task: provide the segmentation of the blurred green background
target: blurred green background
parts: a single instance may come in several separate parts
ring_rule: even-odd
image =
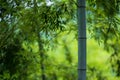
[[[77,16],[76,14],[78,5],[76,0],[20,0],[0,0],[0,80],[77,80],[78,76],[78,70],[77,72],[78,64],[78,33]],[[119,38],[120,36],[120,5],[119,7],[120,1],[118,0],[86,0],[86,4],[87,34],[87,80],[120,80],[120,48],[119,50],[120,42]]]

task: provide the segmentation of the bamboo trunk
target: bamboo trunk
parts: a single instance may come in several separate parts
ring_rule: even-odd
[[[78,80],[86,80],[86,19],[85,4],[85,0],[78,0],[78,9],[77,13],[78,19]]]
[[[39,33],[38,31],[38,37],[39,49],[40,53],[39,51],[40,57],[41,58],[40,61],[41,68],[40,66],[41,72],[41,80],[46,80],[45,71],[44,58],[44,50],[43,45],[44,43],[42,39],[40,34]]]
[[[38,39],[38,45],[39,43],[38,47],[39,45],[39,50],[40,60],[40,64],[41,68],[40,66],[41,72],[41,80],[46,80],[45,71],[44,58],[44,47],[43,49],[44,46],[43,45],[44,43],[41,36],[39,26],[37,21],[35,20],[34,19],[35,24],[35,28],[37,37]],[[34,0],[34,14],[37,15],[38,13],[37,6],[38,8],[37,4],[37,0]]]

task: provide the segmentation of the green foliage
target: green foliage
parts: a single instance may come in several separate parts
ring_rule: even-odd
[[[119,34],[120,29],[119,28],[120,24],[119,21],[120,23],[119,10],[119,4],[120,4],[119,0],[112,0],[108,2],[107,0],[103,1],[99,0],[92,1],[90,0],[87,2],[91,3],[87,6],[93,5],[93,6],[89,8],[88,6],[88,8],[89,12],[88,10],[88,22],[90,22],[90,24],[88,24],[88,29],[94,38],[100,42],[98,43],[103,43],[105,48],[108,52],[112,54],[111,56],[110,63],[111,61],[111,66],[113,70],[114,72],[115,70],[116,75],[119,76],[119,57],[118,54],[119,56],[119,51],[118,46],[120,45],[119,42],[120,32]],[[114,64],[114,69],[113,67]],[[118,66],[116,66],[117,64]],[[118,57],[115,57],[116,56]]]
[[[53,4],[47,5],[46,0],[20,0],[22,1],[16,0],[0,0],[0,80],[38,80],[42,79],[43,75],[45,76],[45,80],[72,80],[77,79],[77,42],[76,38],[77,36],[77,25],[76,12],[77,4],[75,0],[53,0]],[[119,49],[120,43],[119,39],[120,31],[119,25],[120,27],[119,4],[120,4],[119,0],[87,0],[87,27],[89,35],[101,44],[97,46],[94,41],[88,39],[88,59],[87,76],[88,80],[119,80],[120,73],[120,60]],[[102,49],[100,45],[102,45],[109,53],[109,54]],[[112,63],[108,63],[109,60]]]

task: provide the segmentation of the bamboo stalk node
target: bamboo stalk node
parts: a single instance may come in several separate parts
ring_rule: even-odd
[[[80,8],[86,8],[86,6],[80,5],[76,5]]]
[[[88,39],[85,37],[78,37],[78,39]]]
[[[80,69],[77,70],[86,70],[86,68],[82,69],[84,68]]]

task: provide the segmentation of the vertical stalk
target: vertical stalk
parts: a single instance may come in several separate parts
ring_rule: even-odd
[[[41,69],[41,80],[46,80],[46,78],[45,78],[45,66],[44,66],[44,48],[43,48],[44,46],[43,45],[44,43],[42,39],[41,34],[40,34],[40,29],[39,29],[39,26],[38,23],[35,18],[35,20],[34,22],[35,22],[35,27],[36,29],[35,30],[36,30],[36,34],[38,39],[39,53],[40,54],[40,57],[41,59],[40,59],[40,65],[42,66],[40,68]],[[37,11],[37,3],[36,0],[34,0],[34,13],[35,13],[35,16],[38,14],[38,11]],[[36,17],[35,17],[36,18]]]
[[[40,56],[41,60],[40,58],[41,71],[41,75],[42,79],[40,80],[46,80],[45,77],[45,72],[44,59],[44,51],[43,44],[44,44],[40,34],[39,35],[39,31],[37,34],[38,38],[39,49],[40,53]]]
[[[85,0],[77,0],[78,2],[77,1],[78,5],[78,10],[77,8],[78,12],[77,10],[78,22],[78,80],[86,80],[86,19],[85,4]]]

